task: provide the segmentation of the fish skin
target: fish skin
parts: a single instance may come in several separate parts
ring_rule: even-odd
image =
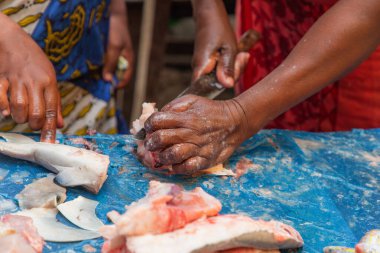
[[[234,215],[221,215],[217,216],[198,220],[186,225],[184,228],[167,233],[156,235],[149,234],[141,236],[129,237],[126,242],[129,252],[134,253],[147,253],[151,252],[160,253],[209,253],[217,251],[244,247],[268,250],[295,248],[303,247],[303,240],[299,233],[293,228],[287,225],[277,221],[272,221],[254,220],[246,216]]]
[[[356,253],[380,253],[380,231],[379,229],[375,229],[368,232],[364,235],[360,241],[355,247]]]
[[[54,144],[39,142],[30,142],[31,139],[22,135],[7,133],[0,133],[0,136],[9,141],[7,142],[0,142],[0,153],[15,158],[25,160],[36,163],[57,174],[55,181],[61,185],[67,187],[81,186],[94,193],[98,193],[107,177],[107,172],[110,161],[108,156],[104,155],[88,150],[60,144]],[[30,139],[29,141],[25,140]]]
[[[50,177],[45,177],[47,178],[42,178],[37,180],[30,184],[25,186],[25,187],[20,193],[15,196],[18,201],[19,205],[21,209],[29,209],[38,207],[53,208],[62,203],[66,200],[66,189],[58,185],[53,182],[54,178]]]

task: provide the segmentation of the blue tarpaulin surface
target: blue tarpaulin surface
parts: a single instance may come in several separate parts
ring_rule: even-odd
[[[132,152],[134,145],[132,136],[120,136],[98,135],[84,137],[90,141],[95,142],[101,152],[110,156],[111,162],[108,179],[98,195],[93,195],[79,188],[68,189],[68,201],[80,195],[99,201],[96,214],[107,224],[106,213],[111,210],[124,211],[124,206],[144,196],[150,180],[154,179],[166,182],[176,182],[189,189],[199,186],[219,199],[223,205],[222,213],[238,213],[248,215],[254,218],[275,219],[294,226],[301,234],[306,242],[302,252],[321,252],[324,246],[332,245],[353,246],[368,230],[380,227],[380,129],[374,130],[355,130],[351,132],[321,133],[313,133],[273,130],[263,131],[244,143],[229,160],[227,167],[235,168],[237,162],[244,157],[251,160],[254,164],[250,170],[238,179],[207,176],[196,178],[173,176],[168,177],[155,174],[146,169],[137,161]],[[12,200],[16,205],[15,195],[23,189],[24,185],[31,183],[37,178],[45,177],[49,172],[39,166],[23,161],[13,159],[0,155],[0,204]],[[43,252],[82,252],[92,247],[99,251],[103,242],[102,238],[78,243],[47,243]],[[70,144],[73,136],[58,136],[61,143]],[[9,203],[7,208],[0,208],[0,215],[17,209],[10,210]]]

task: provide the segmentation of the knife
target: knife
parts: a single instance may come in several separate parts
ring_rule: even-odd
[[[190,94],[206,97],[210,99],[214,99],[215,98],[222,93],[226,89],[218,81],[216,75],[216,70],[214,69],[213,71],[200,77],[181,93],[179,94],[177,98],[185,95]],[[238,52],[248,52],[253,46],[260,38],[260,34],[256,31],[250,29],[243,34],[238,44]]]
[[[185,95],[190,94],[206,97],[210,99],[214,99],[215,98],[222,93],[225,89],[218,81],[216,75],[216,69],[207,74],[203,75],[194,82],[190,84],[190,86],[177,96],[177,98]],[[248,52],[256,43],[261,37],[260,33],[251,29],[245,32],[240,39],[238,45],[238,52]],[[143,127],[134,137],[139,140],[144,140],[146,136],[146,132]]]

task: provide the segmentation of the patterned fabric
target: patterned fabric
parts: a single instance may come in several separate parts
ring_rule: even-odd
[[[370,58],[349,76],[325,88],[320,92],[281,115],[266,127],[273,128],[312,131],[324,131],[347,130],[354,128],[363,128],[380,127],[380,118],[372,115],[378,115],[380,110],[380,74],[376,74],[375,70],[380,68],[380,53],[379,49]],[[245,73],[240,84],[237,88],[237,93],[243,92],[259,81],[268,74],[282,62],[301,38],[318,18],[336,2],[336,0],[273,0],[269,1],[259,0],[238,0],[237,5],[237,29],[239,36],[252,27],[262,34],[262,38],[250,52],[251,56]]]
[[[117,133],[117,123],[115,112],[115,102],[112,96],[112,84],[103,80],[101,76],[101,70],[107,42],[108,34],[109,18],[108,7],[111,0],[77,0],[73,1],[67,0],[0,0],[0,10],[11,18],[27,31],[44,51],[49,59],[53,64],[56,71],[62,98],[62,105],[66,127],[62,131],[69,134],[85,134],[87,129],[95,129],[103,133]],[[17,126],[11,119],[2,119],[0,123],[0,130],[25,131],[30,131],[26,125]],[[115,78],[114,84],[118,83]]]

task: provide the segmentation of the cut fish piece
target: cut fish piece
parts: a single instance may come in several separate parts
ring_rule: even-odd
[[[303,241],[299,233],[292,227],[277,221],[272,221],[254,220],[248,217],[237,215],[222,215],[205,219],[201,219],[187,225],[183,228],[172,232],[156,235],[149,234],[141,236],[129,237],[126,242],[129,252],[134,253],[148,253],[152,252],[159,253],[184,253],[207,252],[213,252],[241,247],[246,247],[269,250],[298,248],[303,246]]]
[[[380,253],[380,231],[379,229],[375,229],[368,232],[365,235],[355,247],[356,253]]]
[[[26,186],[20,193],[16,195],[16,199],[18,200],[20,208],[23,209],[29,209],[38,207],[53,208],[60,204],[64,202],[66,198],[66,189],[58,185],[53,182],[54,178],[52,177],[48,177],[44,178],[41,178]]]
[[[18,215],[14,215],[8,214],[0,217],[0,243],[2,252],[42,252],[44,244],[42,237],[38,234],[37,230],[33,223],[32,219],[28,217]]]
[[[80,196],[75,199],[71,201],[66,202],[62,204],[58,205],[57,209],[71,222],[81,228],[88,230],[94,231],[98,231],[100,227],[104,225],[98,218],[96,215],[95,210],[99,202],[92,200]]]
[[[89,150],[77,148],[65,145],[36,142],[29,138],[21,135],[8,133],[0,133],[0,136],[7,140],[9,142],[0,142],[0,153],[12,157],[25,160],[36,163],[44,167],[53,172],[58,174],[55,179],[57,183],[63,186],[81,186],[94,193],[98,193],[107,177],[107,172],[109,164],[109,157]]]
[[[188,223],[204,216],[215,216],[221,209],[221,203],[216,199],[205,192],[200,187],[196,188],[192,191],[186,191],[177,185],[168,183],[161,183],[157,181],[151,181],[148,193],[145,197],[137,202],[132,204],[126,208],[126,213],[120,216],[116,215],[114,211],[110,217],[116,217],[112,221],[116,224],[117,234],[127,236],[142,235],[148,233],[157,234],[175,230],[184,226]]]
[[[100,237],[100,234],[96,232],[70,227],[63,224],[56,220],[57,209],[37,208],[32,208],[34,209],[20,211],[16,214],[26,216],[32,218],[34,224],[37,229],[39,234],[47,241],[58,242],[71,242],[87,240],[96,238]]]
[[[131,132],[134,136],[135,135],[143,128],[144,128],[145,121],[155,112],[157,111],[156,104],[157,103],[148,103],[144,102],[142,105],[142,113],[140,117],[134,121],[133,120]]]

